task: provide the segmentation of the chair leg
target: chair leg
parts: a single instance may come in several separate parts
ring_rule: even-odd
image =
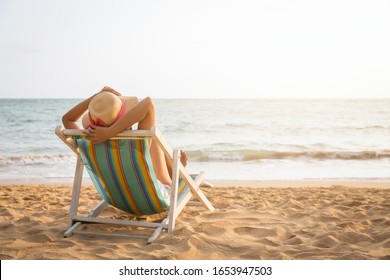
[[[170,208],[168,218],[169,219],[168,234],[172,234],[174,230],[175,226],[175,220],[177,208],[178,187],[179,181],[179,152],[176,148],[173,153],[173,165],[172,180],[171,193]]]
[[[76,229],[77,228],[80,226],[82,226],[82,223],[81,222],[77,222],[74,224],[65,231],[64,236],[64,237],[68,237],[72,236],[74,232]]]
[[[152,234],[148,240],[148,243],[151,243],[155,241],[161,233],[163,229],[163,225],[167,224],[168,219],[164,219],[161,223],[161,226],[157,227],[153,234]]]
[[[72,193],[71,203],[69,215],[68,220],[68,230],[66,231],[67,235],[65,236],[69,236],[72,234],[70,230],[73,226],[73,220],[77,215],[81,188],[83,169],[83,165],[80,156],[78,156],[76,166],[75,174]]]
[[[204,173],[202,172],[194,181],[191,176],[190,176],[182,165],[179,165],[180,173],[181,176],[183,176],[189,185],[189,186],[195,197],[208,209],[212,212],[216,210],[215,209],[211,203],[199,187],[203,179]]]

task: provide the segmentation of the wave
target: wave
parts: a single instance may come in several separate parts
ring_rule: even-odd
[[[318,160],[377,160],[390,158],[390,150],[376,151],[303,151],[301,152],[285,151],[257,150],[241,150],[219,151],[192,150],[194,151],[186,151],[190,158],[199,161],[247,161],[266,160],[279,159],[277,160],[288,159],[292,160],[295,159]]]
[[[0,167],[11,166],[21,166],[42,165],[57,164],[62,163],[67,164],[65,163],[75,162],[76,158],[75,155],[69,154],[25,154],[23,155],[18,155],[0,156]]]
[[[198,150],[186,150],[186,152],[192,160],[200,162],[222,162],[243,161],[280,160],[287,159],[292,160],[296,159],[303,160],[373,160],[390,159],[390,150],[376,151],[301,151],[297,152],[291,151],[254,150],[244,150],[226,150],[220,151]],[[11,167],[36,166],[61,166],[64,164],[74,164],[76,160],[75,154],[25,154],[23,155],[12,155],[0,156],[0,168]]]

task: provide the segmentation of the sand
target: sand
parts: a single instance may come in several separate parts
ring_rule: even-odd
[[[0,186],[0,259],[5,260],[24,259],[62,260],[87,259],[92,260],[109,259],[164,260],[168,259],[181,260],[197,259],[206,260],[256,260],[260,259],[273,260],[361,259],[390,260],[390,182],[329,182],[325,181],[225,182],[214,182],[215,188],[204,188],[205,193],[216,208],[212,213],[200,207],[186,207],[177,220],[176,228],[173,236],[163,232],[155,243],[148,244],[146,240],[120,237],[91,237],[80,235],[64,238],[63,234],[66,228],[71,194],[71,184],[8,184]],[[84,213],[100,199],[92,185],[84,185],[82,189],[80,213]],[[128,217],[114,209],[107,209],[105,216]],[[112,230],[109,225],[105,230]]]

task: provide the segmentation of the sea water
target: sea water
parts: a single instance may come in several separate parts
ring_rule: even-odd
[[[328,179],[390,179],[390,99],[253,99],[249,100],[231,99],[156,99],[157,125],[173,148],[183,148],[190,157],[188,168],[190,172],[205,171],[208,180],[263,180]],[[80,101],[72,99],[0,99],[0,118],[2,125],[0,152],[0,182],[7,180],[70,181],[74,174],[76,156],[54,133],[55,127],[61,124],[61,116]]]

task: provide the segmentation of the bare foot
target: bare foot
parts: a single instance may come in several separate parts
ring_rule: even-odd
[[[180,160],[183,166],[186,167],[188,160],[188,156],[182,149],[181,152]]]

